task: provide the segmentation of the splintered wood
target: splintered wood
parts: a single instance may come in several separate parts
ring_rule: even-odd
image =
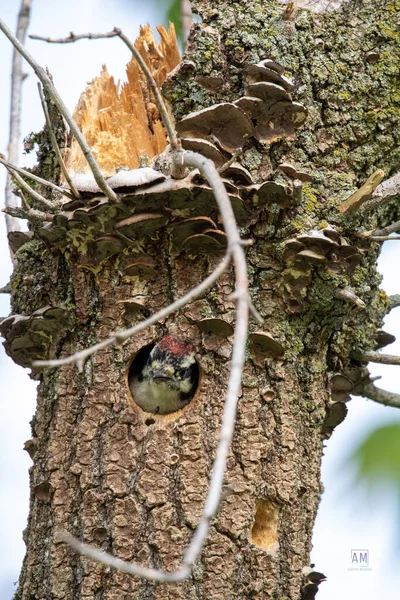
[[[167,137],[155,101],[144,77],[133,56],[126,68],[127,82],[122,85],[116,84],[104,65],[101,74],[91,82],[81,96],[73,116],[77,124],[83,132],[104,176],[112,176],[118,167],[139,168],[140,158],[147,156],[149,160],[163,151],[167,144]],[[149,25],[141,27],[139,36],[135,42],[136,47],[150,69],[153,77],[160,89],[169,72],[180,62],[180,55],[177,43],[174,25],[170,24],[168,33],[162,25],[157,27],[161,40],[157,45]],[[75,139],[72,140],[65,157],[67,169],[72,174],[90,171],[82,152]]]

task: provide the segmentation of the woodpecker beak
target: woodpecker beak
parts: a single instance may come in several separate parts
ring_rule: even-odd
[[[165,382],[170,381],[171,377],[166,374],[165,370],[161,369],[157,369],[159,370],[154,371],[152,375],[153,381],[158,382],[156,383],[161,383]]]

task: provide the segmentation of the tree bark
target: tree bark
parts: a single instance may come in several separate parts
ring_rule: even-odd
[[[146,599],[150,600],[298,599],[303,581],[302,567],[309,564],[312,529],[321,494],[320,469],[323,441],[335,423],[330,381],[336,372],[363,371],[362,352],[376,347],[375,336],[388,305],[374,266],[380,246],[362,241],[354,234],[362,225],[366,230],[400,219],[393,202],[366,216],[342,216],[337,206],[379,167],[389,176],[399,169],[398,108],[394,90],[399,67],[398,6],[393,0],[366,0],[348,3],[333,13],[315,14],[273,2],[213,0],[196,0],[193,4],[204,22],[193,26],[187,50],[183,65],[163,88],[177,119],[196,110],[244,95],[243,65],[270,58],[282,64],[298,85],[293,98],[307,106],[309,118],[294,139],[284,139],[270,145],[253,141],[239,158],[257,183],[270,179],[287,182],[278,172],[279,163],[288,162],[314,176],[290,206],[280,206],[273,196],[254,218],[243,221],[243,236],[255,241],[247,253],[252,300],[265,321],[261,328],[252,321],[251,332],[268,332],[277,344],[267,348],[253,336],[250,341],[233,444],[228,463],[222,502],[203,552],[190,579],[178,584],[157,584],[133,578],[76,555],[54,538],[55,530],[65,530],[124,559],[167,570],[176,569],[201,514],[221,422],[232,337],[203,327],[202,320],[212,318],[234,323],[233,276],[229,271],[204,297],[120,347],[105,349],[87,362],[81,375],[73,365],[41,373],[37,407],[28,448],[32,456],[30,517],[24,536],[27,551],[15,600]],[[90,226],[111,217],[100,212],[92,218],[81,208],[62,238],[39,231],[19,251],[13,282],[12,312],[26,317],[45,307],[61,307],[56,316],[36,312],[23,336],[6,337],[6,349],[24,367],[33,357],[64,356],[97,341],[169,304],[203,279],[221,258],[221,252],[178,253],[171,246],[171,229],[164,226],[120,251],[101,257],[91,249]],[[197,395],[182,411],[165,416],[144,414],[134,403],[127,384],[128,367],[138,350],[168,334],[187,338],[195,345],[202,376]],[[354,265],[334,251],[321,262],[296,262],[286,251],[288,240],[298,239],[307,252],[316,248],[301,235],[330,229],[337,248],[353,247],[358,258]],[[365,304],[364,310],[339,298],[336,291],[350,287]],[[135,257],[147,255],[140,267],[132,267]]]

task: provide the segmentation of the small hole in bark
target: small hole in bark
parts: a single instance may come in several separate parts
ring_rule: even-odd
[[[278,549],[278,531],[279,507],[270,500],[264,499],[258,499],[256,502],[256,510],[253,524],[250,533],[250,542],[256,546],[268,551],[274,554]]]
[[[144,423],[148,426],[161,421],[169,415],[179,416],[184,409],[189,405],[197,394],[199,388],[200,368],[194,357],[194,350],[188,340],[168,336],[156,342],[148,344],[139,350],[133,358],[128,371],[128,384],[134,404],[143,416]],[[148,417],[150,412],[154,417]]]

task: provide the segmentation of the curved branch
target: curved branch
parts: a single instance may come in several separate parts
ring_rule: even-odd
[[[147,319],[130,328],[115,333],[105,340],[101,342],[65,358],[52,360],[39,360],[32,363],[32,367],[46,367],[44,368],[58,367],[69,364],[76,363],[81,371],[87,358],[99,351],[109,346],[121,344],[134,335],[154,324],[178,310],[199,296],[215,283],[215,282],[229,266],[231,256],[229,251],[222,261],[210,275],[202,282],[185,295],[174,302],[170,305],[151,316]]]
[[[383,405],[390,406],[397,408],[400,408],[400,394],[392,393],[377,387],[372,383],[365,386],[360,393],[354,395],[365,397]]]

